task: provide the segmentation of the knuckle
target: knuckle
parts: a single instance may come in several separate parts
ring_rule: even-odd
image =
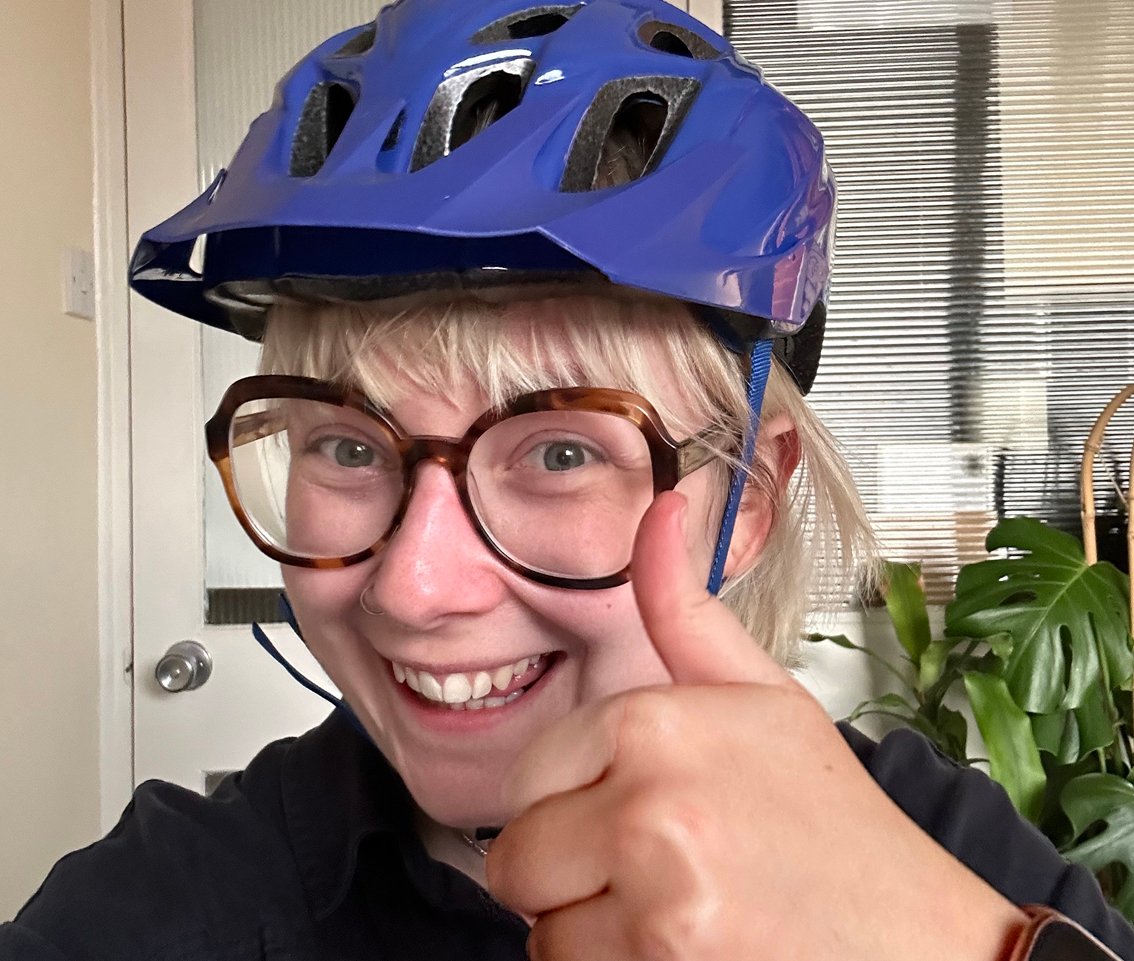
[[[703,636],[706,630],[706,625],[719,624],[720,610],[723,606],[719,598],[704,591],[691,598],[683,598],[681,603],[676,605],[670,613],[674,634],[694,639]]]
[[[625,696],[617,723],[617,741],[620,752],[654,746],[672,739],[681,728],[681,710],[669,690],[646,689],[633,692]]]
[[[829,716],[816,699],[801,685],[793,681],[793,684],[781,686],[777,691],[779,703],[777,708],[796,725],[823,730],[832,727]]]
[[[721,940],[717,935],[714,908],[699,899],[685,899],[679,902],[656,907],[639,916],[628,932],[628,938],[634,957],[649,961],[692,961],[696,959],[719,959],[726,956],[720,952]]]
[[[618,864],[648,865],[663,870],[672,877],[694,874],[696,860],[712,827],[713,819],[702,802],[679,789],[666,790],[659,786],[652,785],[640,788],[622,800],[610,820],[612,848]]]

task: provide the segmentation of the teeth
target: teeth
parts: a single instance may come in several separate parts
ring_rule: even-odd
[[[418,671],[418,677],[421,688],[420,693],[428,699],[433,701],[442,702],[445,700],[441,683],[432,675],[424,671]]]
[[[492,680],[490,675],[485,671],[481,671],[476,674],[472,684],[471,695],[473,699],[482,699],[492,690]]]
[[[513,664],[504,665],[492,671],[479,671],[474,674],[466,673],[452,673],[439,678],[426,671],[410,668],[392,661],[393,674],[397,683],[404,683],[411,689],[431,701],[446,705],[455,710],[475,710],[500,707],[515,700],[524,691],[516,691],[506,697],[498,696],[488,696],[494,689],[502,691],[541,661],[543,654],[521,659]]]
[[[463,703],[469,700],[472,695],[472,686],[465,674],[450,674],[445,679],[441,689],[444,702],[450,704]]]

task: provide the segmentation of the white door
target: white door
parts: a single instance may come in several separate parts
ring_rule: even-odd
[[[331,710],[328,704],[299,686],[257,646],[239,609],[259,606],[274,620],[279,568],[251,548],[228,511],[220,484],[204,454],[203,427],[229,382],[254,371],[257,350],[233,335],[209,331],[132,295],[130,303],[134,600],[134,781],[157,777],[203,791],[211,774],[241,768],[269,740],[309,729]],[[195,197],[234,150],[249,122],[269,104],[274,81],[303,53],[336,31],[373,19],[379,4],[368,0],[124,0],[129,242]],[[155,680],[155,668],[172,644],[195,640],[212,656],[212,676],[198,689],[169,694]],[[275,644],[298,668],[324,687],[330,684],[290,629],[278,623],[266,629]]]

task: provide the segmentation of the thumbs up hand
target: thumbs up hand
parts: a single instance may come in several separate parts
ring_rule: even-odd
[[[489,888],[502,903],[534,921],[528,949],[533,961],[708,961],[800,959],[807,961],[934,961],[997,961],[1024,916],[922,832],[873,782],[817,702],[767,654],[720,601],[708,594],[690,562],[682,529],[685,502],[680,493],[661,494],[642,520],[632,558],[633,588],[646,630],[675,684],[634,690],[581,707],[544,733],[518,758],[505,786],[507,800],[517,813],[491,847],[486,865]]]

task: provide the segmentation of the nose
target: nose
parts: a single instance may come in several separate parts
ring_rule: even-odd
[[[502,602],[507,594],[504,568],[479,537],[463,507],[450,471],[435,462],[422,462],[415,472],[414,489],[401,524],[382,550],[369,589],[369,598],[386,616],[423,631],[455,616],[474,615],[490,611]]]

